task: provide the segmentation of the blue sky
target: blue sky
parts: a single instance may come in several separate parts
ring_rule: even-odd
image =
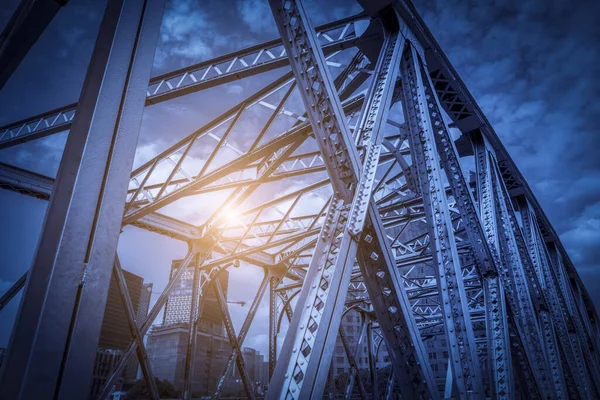
[[[600,3],[591,1],[544,0],[487,2],[446,0],[415,0],[415,5],[487,116],[535,193],[564,244],[596,303],[600,305],[600,296],[595,289],[600,282],[600,120],[599,52],[600,28],[595,19],[600,13]],[[72,0],[57,16],[0,94],[0,125],[76,101],[83,81],[105,2],[86,0]],[[158,74],[274,38],[276,29],[266,0],[234,1],[173,1],[168,2],[163,21],[153,74]],[[236,82],[223,89],[213,89],[148,108],[144,116],[139,148],[151,155],[162,150],[257,89],[264,80],[252,79]],[[0,225],[3,233],[0,242],[0,292],[4,291],[29,267],[45,212],[45,202],[0,190]],[[135,228],[126,228],[121,237],[119,248],[124,267],[145,277],[159,288],[165,283],[171,259],[183,256],[185,245]],[[61,133],[48,138],[0,151],[0,160],[54,176],[67,133]],[[361,8],[351,0],[320,2],[314,0],[305,2],[315,25],[356,13]],[[265,302],[246,344],[264,350],[265,338],[259,325],[267,323]],[[6,344],[17,303],[13,303],[0,313],[0,348]],[[243,275],[244,291],[232,281],[230,299],[259,286],[260,276],[249,270]],[[6,23],[17,0],[4,0],[9,6],[0,11],[0,27]],[[241,324],[243,310],[231,311],[237,325]]]

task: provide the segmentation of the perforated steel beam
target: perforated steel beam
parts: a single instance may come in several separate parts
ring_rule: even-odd
[[[513,390],[513,372],[511,367],[510,344],[507,320],[511,310],[506,307],[503,281],[510,285],[502,273],[502,263],[499,248],[490,171],[478,164],[478,173],[476,181],[479,208],[475,203],[460,163],[457,150],[454,145],[442,115],[442,109],[430,78],[423,65],[419,63],[423,82],[427,108],[433,131],[438,154],[467,234],[479,274],[481,276],[486,308],[486,334],[488,342],[488,363],[491,373],[492,395],[497,398],[511,398]]]
[[[484,395],[483,382],[476,352],[475,339],[460,269],[460,264],[446,196],[435,142],[434,129],[429,114],[424,82],[416,49],[412,45],[403,56],[401,74],[403,80],[404,106],[405,117],[409,126],[410,145],[423,197],[426,215],[429,222],[428,227],[438,284],[442,299],[445,332],[453,375],[453,380],[460,398],[477,398]]]
[[[314,131],[336,194],[329,211],[326,224],[316,248],[305,282],[274,373],[267,398],[302,398],[322,396],[332,354],[332,347],[339,324],[347,287],[358,244],[353,237],[362,230],[370,203],[371,175],[374,171],[369,157],[379,153],[380,139],[378,120],[387,121],[382,116],[387,112],[391,99],[390,73],[398,70],[388,64],[397,61],[403,42],[389,38],[384,49],[392,48],[391,57],[385,52],[380,65],[386,73],[377,75],[382,80],[375,80],[371,96],[387,95],[387,99],[371,103],[376,107],[365,110],[362,128],[367,131],[361,138],[366,148],[364,171],[358,156],[344,119],[338,99],[322,55],[315,43],[314,34],[301,4],[294,1],[271,1],[271,7],[281,34]],[[404,387],[406,395],[413,396],[415,389],[434,396],[427,386],[433,382],[426,378],[418,382],[411,380]],[[420,338],[404,331],[406,327],[391,322],[406,339],[410,338],[416,349],[421,349]],[[406,367],[398,360],[397,371],[405,382]],[[401,309],[389,307],[381,314],[402,314]],[[392,345],[397,333],[392,329],[387,335]],[[422,358],[421,350],[417,350],[417,357],[408,351],[408,357]],[[358,188],[355,195],[348,185],[354,182]],[[388,263],[385,271],[394,270],[393,263]],[[372,260],[379,260],[379,254],[370,254]],[[383,83],[387,90],[377,87]],[[391,316],[383,317],[389,321]]]
[[[498,221],[499,237],[506,239],[499,241],[504,262],[502,275],[510,279],[505,281],[505,290],[513,295],[507,298],[514,317],[514,330],[519,337],[518,341],[524,355],[521,359],[521,364],[525,363],[524,358],[528,360],[528,365],[522,365],[521,369],[526,371],[530,369],[540,395],[544,398],[551,398],[555,397],[551,374],[551,367],[542,342],[543,327],[538,320],[538,314],[543,311],[543,301],[534,277],[526,270],[529,263],[528,256],[524,250],[521,233],[506,189],[500,179],[497,166],[490,154],[483,152],[489,157],[486,162],[490,163],[491,175],[494,192],[494,201],[496,205],[496,217]],[[528,380],[528,384],[533,383]]]
[[[541,287],[545,295],[548,309],[557,338],[563,352],[562,363],[562,369],[571,372],[566,378],[566,383],[570,388],[570,397],[578,395],[582,398],[588,398],[592,396],[590,380],[585,365],[584,357],[580,350],[579,339],[575,332],[575,327],[568,313],[563,294],[558,291],[556,286],[557,280],[553,273],[548,250],[542,238],[541,233],[531,206],[525,199],[521,199],[519,210],[521,217],[524,235],[532,261],[538,275]]]
[[[546,240],[554,243],[563,258],[568,275],[578,287],[583,298],[583,307],[597,329],[598,314],[592,305],[593,303],[562,244],[531,189],[520,172],[480,107],[452,65],[420,16],[410,0],[402,0],[392,4],[414,34],[413,38],[422,44],[427,62],[427,68],[432,80],[441,103],[456,127],[466,134],[479,131],[486,137],[496,154],[496,158],[501,169],[504,182],[511,194],[524,194],[531,203],[535,211],[537,217],[548,231]],[[385,0],[378,2],[381,7],[393,2]]]

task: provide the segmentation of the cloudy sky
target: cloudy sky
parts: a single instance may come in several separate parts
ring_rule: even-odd
[[[600,12],[600,3],[592,1],[544,0],[486,2],[459,0],[415,0],[415,5],[487,116],[535,193],[564,244],[596,303],[600,305],[600,294],[595,288],[600,282],[600,149],[599,54],[600,27],[595,21]],[[89,0],[70,0],[48,28],[0,94],[0,125],[77,101],[105,3]],[[266,0],[210,1],[170,0],[163,21],[153,74],[159,74],[274,38],[277,32]],[[161,151],[256,90],[268,79],[281,75],[280,71],[259,79],[252,78],[228,85],[225,89],[215,89],[147,108],[144,117],[136,162]],[[0,292],[6,290],[30,265],[45,212],[44,202],[0,189],[0,224],[3,233],[0,242]],[[184,256],[186,245],[134,228],[126,228],[120,239],[119,252],[125,268],[155,283],[158,291],[166,282],[171,259]],[[51,137],[0,151],[0,160],[53,176],[56,172],[67,134],[61,132]],[[349,16],[361,10],[353,0],[320,1],[305,2],[314,25]],[[230,300],[241,300],[241,294],[257,289],[261,276],[252,268],[246,266],[230,284]],[[246,344],[265,352],[267,308],[264,302]],[[6,345],[18,302],[14,301],[0,315],[0,348]],[[0,28],[6,23],[17,0],[4,0],[8,6],[0,10]],[[231,308],[238,328],[243,318],[243,310]]]

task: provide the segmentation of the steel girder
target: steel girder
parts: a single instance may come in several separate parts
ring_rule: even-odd
[[[591,380],[586,369],[580,341],[582,332],[577,332],[572,320],[568,313],[564,298],[565,294],[558,291],[556,285],[559,281],[553,272],[548,251],[545,245],[531,206],[526,200],[522,199],[519,209],[526,243],[542,289],[545,296],[548,310],[557,336],[564,354],[562,363],[563,371],[569,370],[570,378],[568,384],[571,390],[577,392],[581,398],[592,398]],[[570,393],[570,397],[574,397],[575,393]]]
[[[146,95],[146,105],[156,104],[230,82],[287,66],[288,58],[280,40],[276,39],[235,52],[154,77],[150,80]],[[0,149],[6,148],[70,129],[78,104],[74,103],[17,121],[0,127]],[[354,46],[363,41],[374,40],[378,37],[360,35],[355,23],[367,19],[365,15],[360,14],[355,16],[319,26],[317,30],[320,44],[325,54],[330,55],[341,50]],[[51,1],[37,1],[37,3],[54,3]],[[330,32],[336,32],[343,30],[335,36]]]
[[[4,164],[0,164],[0,187],[4,189],[26,194],[36,198],[47,200],[50,199],[54,183],[54,179],[42,175]],[[131,225],[186,242],[201,239],[201,234],[199,228],[195,226],[159,213],[152,213],[141,218]],[[262,266],[273,266],[277,263],[272,256],[260,250],[255,249],[249,249],[244,246],[245,253],[239,256],[252,264]],[[229,254],[234,248],[236,244],[226,241],[222,241],[215,251]]]
[[[421,18],[410,0],[402,0],[394,4],[395,8],[409,27],[414,35],[413,40],[422,44],[428,72],[441,104],[451,119],[453,126],[457,128],[464,134],[479,133],[485,136],[496,153],[496,159],[501,172],[501,176],[511,196],[518,195],[525,195],[530,202],[545,233],[544,240],[548,243],[552,243],[560,252],[568,276],[581,294],[583,305],[589,318],[596,326],[594,330],[598,329],[596,324],[599,318],[592,301],[557,235],[529,186],[500,140],[498,136],[464,83]]]
[[[345,290],[356,255],[359,236],[368,213],[372,220],[374,212],[369,211],[373,174],[373,154],[379,154],[382,135],[380,125],[391,101],[394,78],[399,55],[404,44],[393,31],[385,40],[370,96],[384,97],[373,102],[368,99],[362,125],[357,129],[366,131],[356,137],[366,149],[363,167],[342,113],[340,104],[324,61],[324,57],[317,46],[314,34],[300,2],[275,0],[270,3],[306,107],[320,149],[329,173],[335,195],[306,277],[273,377],[267,398],[305,398],[322,396],[332,354],[331,346],[335,341],[345,297]],[[390,348],[414,349],[406,354],[395,353],[394,357],[421,360],[422,371],[411,369],[408,363],[397,361],[394,366],[404,393],[408,396],[435,396],[432,380],[426,374],[412,380],[412,374],[428,370],[420,340],[415,334],[408,332],[414,324],[390,324],[387,337]],[[380,323],[389,323],[408,308],[391,306],[387,308],[378,307]],[[377,230],[381,223],[375,218],[373,230],[375,235],[367,234],[367,242],[378,243],[385,248],[385,240]],[[366,257],[376,261],[382,252],[374,252],[358,257],[364,267]],[[387,262],[381,276],[394,276],[393,263]],[[393,346],[397,341],[396,332],[401,333],[410,345]],[[372,290],[372,300],[378,291]],[[403,297],[391,295],[397,301]]]
[[[0,163],[0,188],[20,193],[44,200],[49,200],[54,184],[54,179],[49,177],[3,163]]]
[[[4,368],[0,383],[0,390],[6,398],[73,398],[88,392],[100,329],[120,227],[120,222],[127,182],[127,171],[131,169],[144,105],[140,90],[149,78],[164,2],[160,0],[141,1],[109,1],[85,82],[80,104],[81,112],[73,124],[73,132],[67,143],[59,174],[56,193],[52,198],[38,248],[27,281],[19,315],[14,327],[5,361],[11,368]]]
[[[183,223],[155,213],[141,218],[143,225],[151,225],[157,221],[163,220],[167,220],[167,222],[161,222],[161,228],[157,231],[164,231],[169,229],[166,226],[176,227],[183,232],[187,232],[188,237],[184,237],[189,241],[193,241],[202,237],[202,231],[195,227],[187,225],[187,226],[180,227]],[[227,243],[219,243],[219,247],[225,250],[234,251],[239,248],[242,250],[234,255],[236,256],[230,256],[214,263],[209,263],[204,266],[206,268],[210,268],[223,262],[235,259],[243,259],[247,257],[245,254],[251,255],[257,253],[259,249],[256,246],[250,249],[246,249],[247,246],[240,246],[240,243],[231,243],[234,247],[231,246]],[[115,378],[119,373],[127,359],[138,346],[132,343],[121,363],[107,383],[105,391],[102,395],[106,395],[106,390],[110,389]],[[164,300],[159,299],[155,308],[154,308],[144,326],[142,335],[146,333],[150,323],[151,323],[163,303],[164,305]],[[42,180],[40,177],[33,174],[24,174],[29,181]],[[276,240],[270,243],[274,248],[285,243],[280,240]],[[250,258],[250,261],[259,265],[266,262],[264,261]],[[163,294],[168,294],[173,286],[169,286]],[[6,172],[10,172],[9,176],[14,177],[14,171],[10,169]],[[297,195],[301,195],[305,192],[311,188],[305,188]],[[261,210],[269,205],[270,204],[268,204],[261,206]],[[148,217],[152,219],[148,221],[142,221]],[[318,217],[318,216],[312,218],[315,222]],[[44,196],[48,196],[48,193],[42,193]],[[311,228],[312,222],[308,227],[309,231]],[[174,277],[172,282],[176,281],[177,277]],[[277,223],[278,227],[280,227],[282,223]],[[271,163],[271,167],[275,165],[275,163]],[[272,265],[273,261],[267,264]],[[170,236],[175,236],[171,232]],[[285,241],[290,242],[289,238]],[[19,180],[24,180],[20,178]],[[273,234],[276,232],[277,228]],[[244,239],[242,238],[240,242]]]
[[[404,100],[403,107],[409,127],[410,144],[427,216],[429,233],[439,289],[442,295],[443,313],[445,319],[446,339],[449,345],[449,360],[452,364],[453,380],[460,398],[479,397],[484,393],[483,382],[477,356],[473,331],[463,282],[455,239],[442,178],[435,140],[434,126],[429,113],[429,103],[425,89],[425,79],[421,73],[421,66],[415,49],[412,45],[403,56],[401,74],[403,80]]]
[[[334,340],[341,307],[359,301],[371,306],[388,348],[401,349],[391,353],[395,376],[388,384],[389,396],[396,381],[404,396],[438,397],[421,339],[447,324],[448,307],[461,311],[449,340],[462,344],[458,355],[450,353],[464,368],[450,368],[446,387],[456,386],[459,398],[483,394],[478,364],[485,362],[490,373],[488,396],[509,399],[516,389],[528,391],[531,397],[589,397],[597,394],[597,317],[573,267],[528,188],[480,111],[408,1],[372,14],[384,28],[384,34],[357,34],[356,20],[366,18],[365,14],[321,26],[314,34],[296,2],[283,2],[285,17],[276,18],[285,40],[265,43],[150,80],[146,104],[151,104],[286,65],[290,56],[293,73],[280,78],[132,172],[123,222],[188,242],[191,250],[146,320],[135,329],[128,317],[133,339],[123,359],[105,387],[104,396],[134,351],[138,353],[146,379],[151,374],[140,338],[146,334],[177,279],[192,261],[208,286],[229,263],[240,259],[269,269],[270,294],[271,308],[270,329],[270,368],[276,372],[304,362],[316,367],[306,374],[293,397],[322,393],[330,370],[326,344]],[[259,186],[327,171],[330,177],[241,212],[245,222],[224,223],[223,206],[200,227],[157,213],[166,206],[185,197],[232,189],[225,204],[232,207],[248,200]],[[319,340],[301,360],[289,356],[294,349],[286,343],[276,367],[275,341],[284,313],[291,319],[291,301],[307,304],[298,288],[315,281],[325,308],[313,339],[308,332],[315,324],[302,326],[302,339]],[[5,129],[6,146],[67,128],[75,114],[75,105],[19,122],[17,130]],[[421,125],[430,130],[426,149],[420,149],[415,123],[398,124],[384,117],[391,103],[398,100],[401,91],[418,91],[422,101]],[[54,180],[21,169],[0,165],[0,187],[48,200]],[[227,140],[244,114],[256,106],[273,112],[249,149],[240,149]],[[467,183],[442,115],[446,111],[453,125],[473,140],[477,169],[475,182]],[[334,82],[327,71],[338,50],[384,37],[378,62],[369,62],[361,51],[356,54]],[[452,255],[454,276],[412,276],[415,265],[434,265],[442,246]],[[189,171],[185,161],[199,139],[211,137],[217,144],[199,173]],[[331,185],[336,193],[318,210],[301,216],[296,213],[303,196]],[[401,86],[395,80],[405,39],[410,42],[413,74],[421,83]],[[436,201],[447,222],[443,233],[410,233],[426,223],[431,229]],[[260,142],[279,115],[296,121],[283,135]],[[239,335],[229,328],[231,342],[237,344],[227,366],[239,360],[239,349],[254,314],[251,310]],[[333,258],[327,269],[335,269],[337,276],[312,278],[321,252]],[[298,84],[308,113],[292,109],[285,103]],[[435,199],[419,185],[432,170],[438,178]],[[462,301],[446,306],[447,296],[436,289],[449,281]],[[219,160],[222,146],[240,156],[212,169],[210,164]],[[207,244],[221,258],[193,261]],[[525,194],[527,207],[514,211],[510,197]],[[382,121],[398,128],[398,134],[382,136]],[[430,162],[430,172],[420,167],[424,157],[439,157],[440,165]],[[314,138],[320,150],[296,151]],[[299,336],[292,321],[285,343]],[[354,93],[370,77],[373,72],[367,93]],[[485,340],[473,336],[474,329],[485,327]],[[405,96],[404,111],[418,110]],[[19,281],[2,299],[12,296],[20,288]],[[329,230],[342,235],[322,241]],[[268,99],[273,92],[284,93],[277,101]],[[487,145],[478,145],[477,135],[483,135]],[[360,49],[373,56],[375,46]],[[192,340],[188,349],[188,361],[194,353]],[[248,397],[254,396],[250,383],[246,385]],[[130,299],[121,286],[124,305]],[[282,212],[278,207],[287,202],[292,205]],[[268,396],[279,397],[282,392],[272,390]],[[342,106],[337,100],[336,89],[341,91]],[[280,315],[277,298],[284,299]],[[443,185],[442,169],[450,187]],[[522,232],[517,221],[526,221]],[[477,206],[470,191],[475,188]],[[353,266],[357,254],[360,268]],[[303,341],[297,349],[307,351]],[[190,322],[190,340],[195,328]],[[400,28],[394,10],[400,14]]]

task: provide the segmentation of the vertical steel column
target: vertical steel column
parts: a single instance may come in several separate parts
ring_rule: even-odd
[[[591,345],[600,350],[600,341],[598,337],[596,326],[596,322],[592,320],[592,319],[587,311],[585,301],[583,297],[583,293],[580,287],[576,284],[573,288],[575,305],[583,324],[584,324],[585,330]]]
[[[486,332],[488,348],[488,363],[491,374],[490,389],[494,398],[512,398],[514,389],[514,373],[512,367],[512,359],[510,351],[510,335],[508,329],[508,316],[513,310],[507,308],[502,281],[506,279],[500,249],[496,212],[496,205],[492,180],[492,170],[487,147],[482,143],[475,141],[475,156],[477,180],[477,194],[479,206],[479,216],[485,232],[485,237],[481,240],[486,240],[490,249],[493,253],[498,275],[483,277],[483,283],[486,311]],[[509,295],[515,295],[508,281]]]
[[[590,376],[590,382],[600,382],[600,372],[598,369],[598,351],[595,347],[590,345],[590,339],[584,325],[580,311],[575,300],[573,291],[567,276],[560,251],[555,245],[548,249],[551,256],[552,261],[551,263],[554,267],[560,287],[560,291],[566,303],[567,313],[570,317],[574,325],[575,332],[570,332],[569,335],[575,335],[578,341],[570,340],[574,346],[579,346],[573,351],[582,353],[589,370]],[[594,394],[594,387],[592,383],[590,390]],[[600,397],[600,392],[594,395]]]
[[[403,396],[409,398],[438,398],[438,393],[426,350],[422,342],[400,274],[395,262],[381,218],[372,198],[358,256],[362,275],[387,348],[391,350],[389,354],[398,387]],[[407,45],[404,37],[391,33],[386,33],[380,57],[375,69],[372,91],[379,94],[386,77],[385,71],[398,71],[402,49]],[[379,138],[377,134],[373,139],[374,143],[379,144]],[[387,73],[387,80],[396,75]],[[381,128],[372,130],[380,135]],[[412,179],[407,175],[409,185]],[[380,107],[385,108],[385,101]],[[388,27],[391,22],[388,17]],[[373,101],[379,101],[376,96]],[[365,117],[371,113],[364,113]]]
[[[437,153],[433,129],[428,110],[424,82],[421,72],[419,58],[413,46],[404,53],[401,65],[401,74],[403,82],[404,106],[405,119],[409,126],[409,136],[412,156],[418,174],[428,225],[429,233],[436,271],[438,287],[442,298],[442,308],[447,341],[455,384],[460,398],[478,398],[484,395],[483,383],[476,350],[475,341],[461,269],[455,241],[453,229],[440,168],[440,161]]]
[[[343,111],[321,51],[300,2],[272,0],[270,4],[284,43],[299,88],[331,178],[335,193],[300,295],[298,301],[298,307],[292,318],[266,398],[295,398],[312,396],[320,397],[324,389],[323,380],[330,363],[332,346],[339,326],[341,314],[357,245],[345,231],[352,194],[348,188],[358,174],[360,162],[356,153],[348,150],[355,148],[346,122]],[[330,137],[332,141],[324,144],[325,136]]]
[[[543,397],[535,375],[534,370],[528,359],[524,345],[524,341],[521,340],[521,336],[517,330],[514,316],[510,314],[508,322],[512,349],[511,353],[515,374],[513,379],[515,386],[515,397],[522,398],[527,394],[527,399],[535,400],[544,398],[545,399],[552,398],[552,392],[547,396]]]
[[[551,265],[553,266],[560,291],[564,297],[569,315],[573,317],[576,304],[573,298],[573,291],[568,279],[567,273],[563,263],[560,251],[554,243],[550,243],[547,248],[552,260]]]
[[[487,277],[483,279],[485,300],[486,318],[486,326],[488,358],[488,364],[491,374],[490,389],[492,393],[492,397],[498,399],[512,399],[514,387],[513,380],[513,373],[511,360],[509,335],[508,331],[507,314],[510,311],[507,309],[500,279],[499,277]]]
[[[556,394],[558,398],[568,397],[570,396],[565,379],[561,361],[559,346],[549,312],[542,310],[539,315],[540,323],[542,330],[546,353],[550,367],[551,376],[554,384]]]
[[[78,108],[65,149],[40,239],[6,357],[6,367],[0,381],[0,391],[5,398],[67,399],[88,395],[99,335],[121,223],[128,184],[136,146],[162,13],[165,0],[111,0],[108,4],[85,81]]]
[[[366,320],[363,319],[354,352],[351,352],[351,350],[345,334],[341,326],[339,329],[339,336],[343,346],[350,368],[346,385],[345,394],[345,398],[351,398],[355,380],[358,381],[359,392],[361,399],[366,400],[367,397],[363,382],[358,374],[359,370],[356,358],[360,351],[360,347],[362,339],[363,338],[366,326]]]

